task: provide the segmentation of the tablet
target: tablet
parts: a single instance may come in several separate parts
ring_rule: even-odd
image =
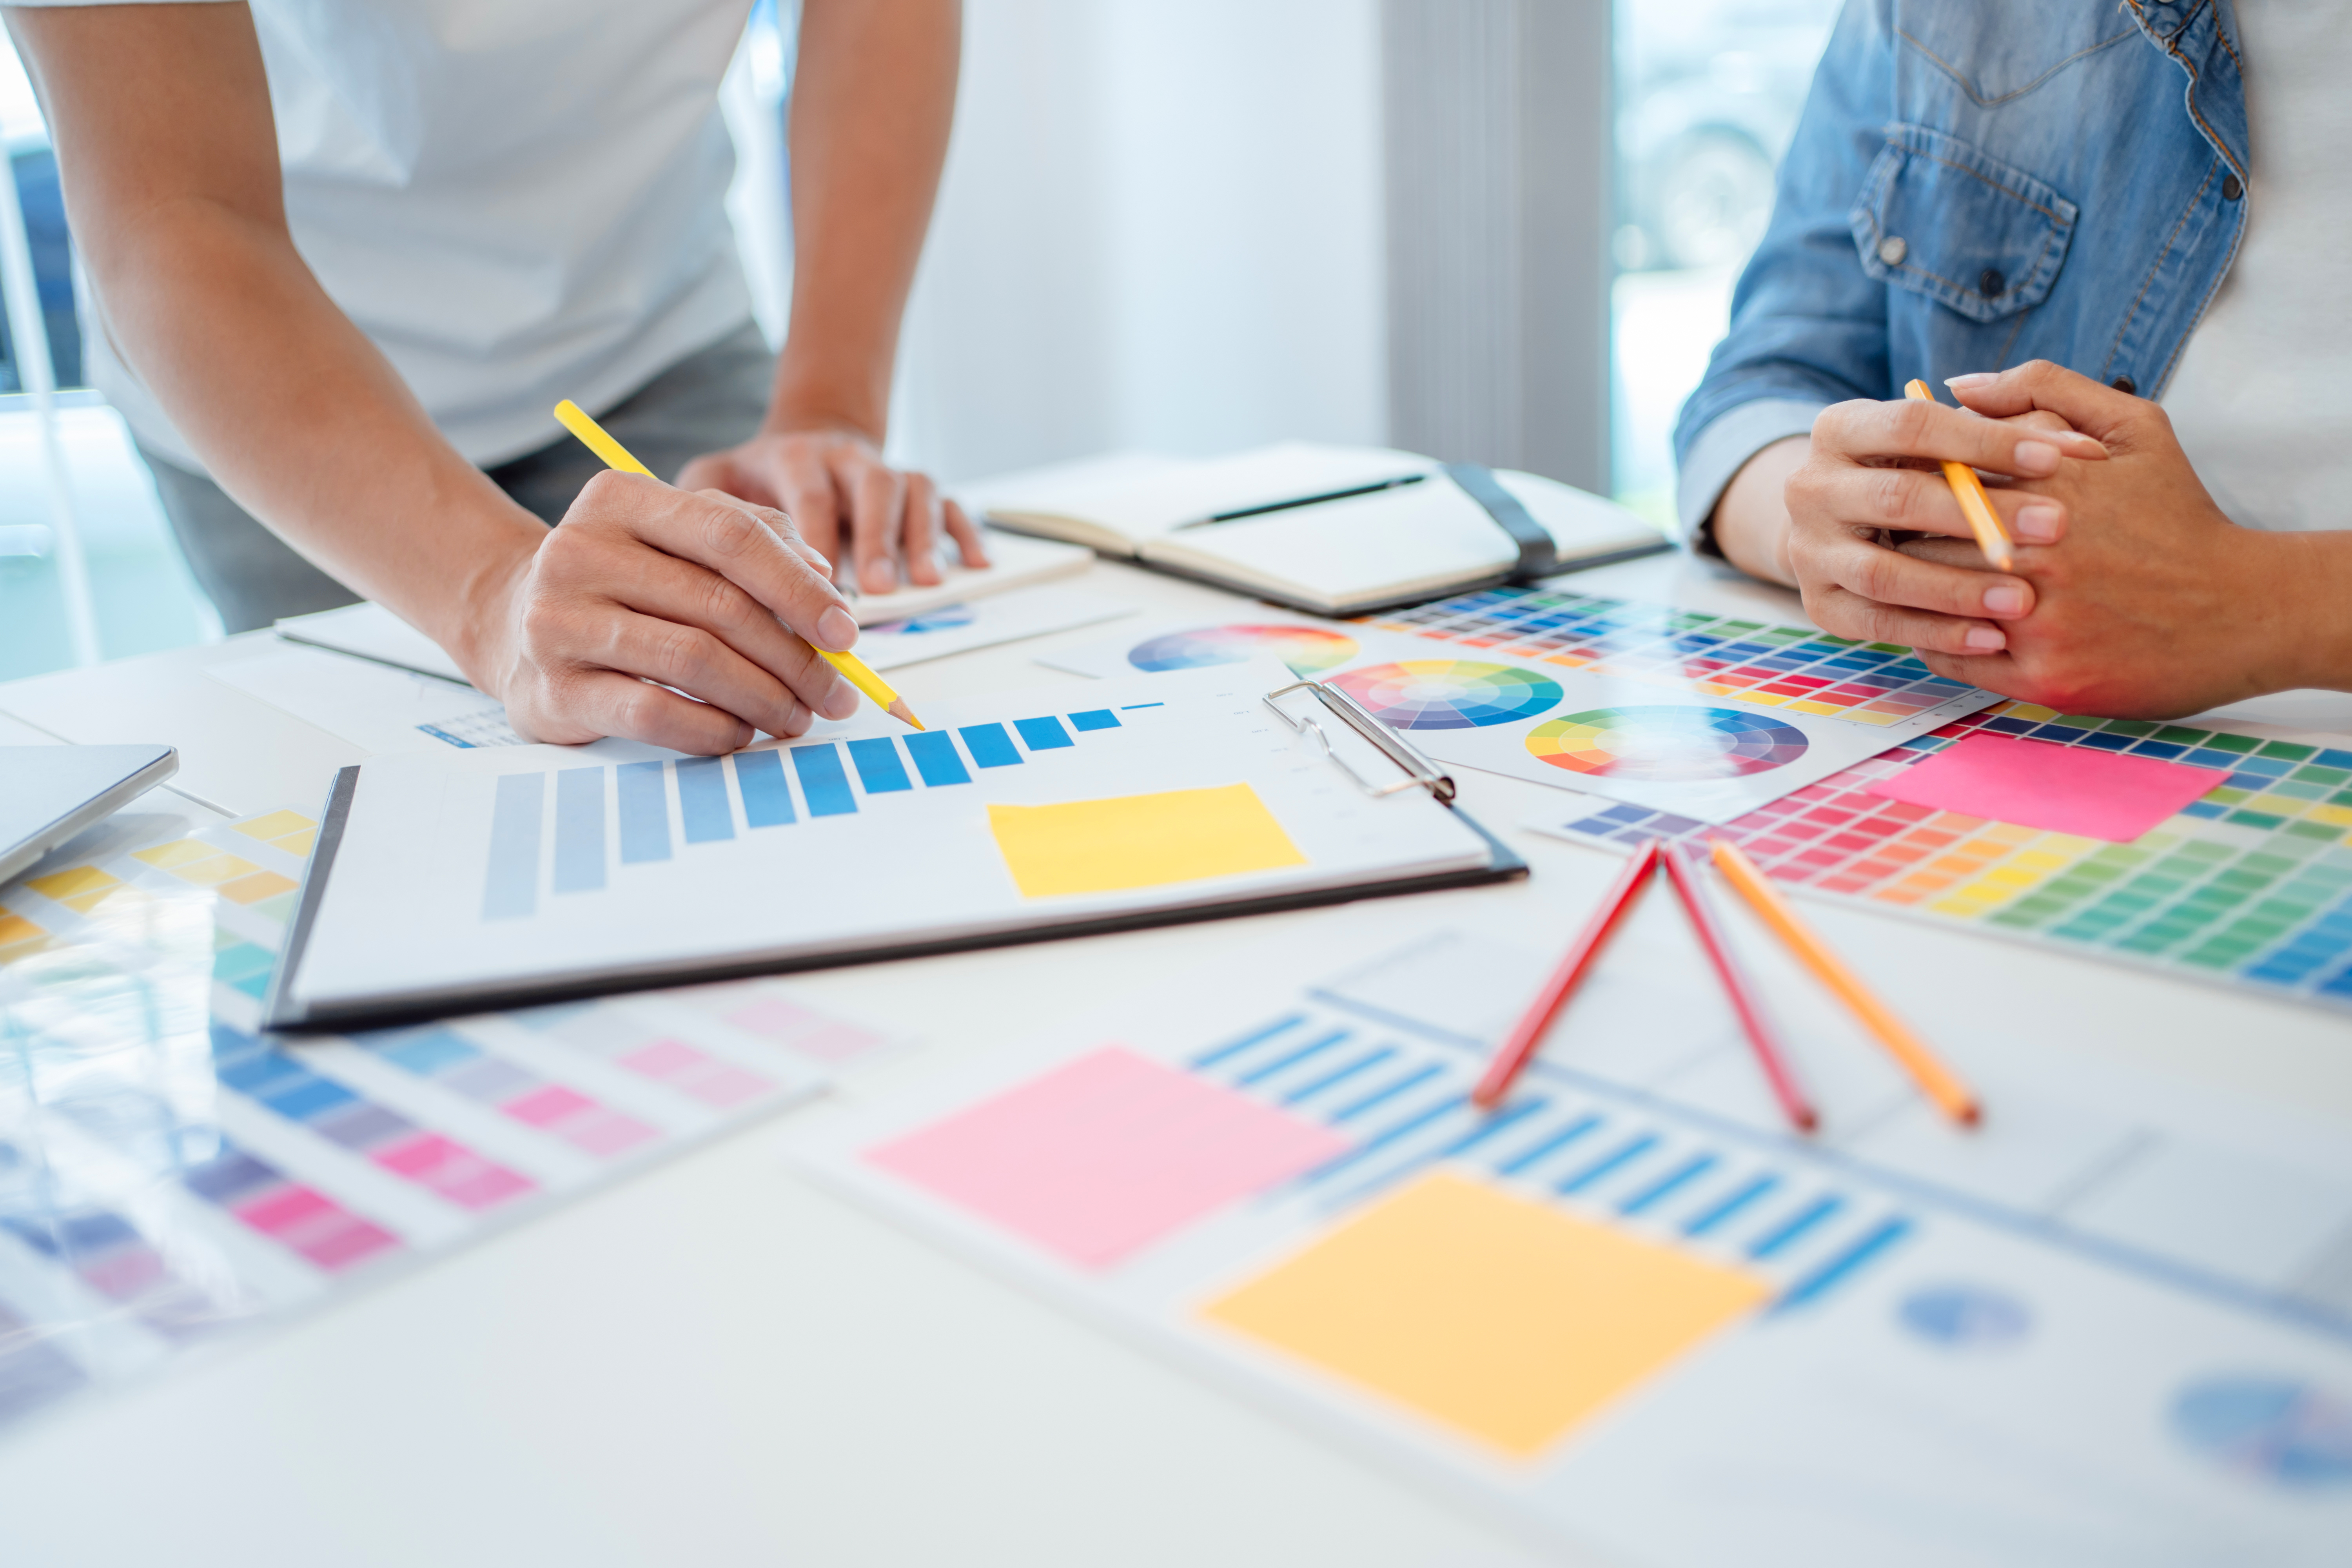
[[[0,883],[6,882],[38,861],[47,852],[175,773],[178,765],[177,750],[167,745],[117,745],[0,747]]]

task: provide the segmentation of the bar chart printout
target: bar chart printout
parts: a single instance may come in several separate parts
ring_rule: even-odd
[[[541,1209],[692,1140],[809,1098],[833,1067],[887,1044],[875,1028],[802,1005],[783,984],[751,982],[289,1043],[264,1035],[259,1017],[317,821],[295,809],[226,822],[189,806],[158,812],[143,804],[0,890],[0,1427],[66,1396],[166,1367],[190,1345],[267,1322],[461,1243],[487,1223]],[[601,832],[614,812],[609,769],[573,767],[494,797],[503,829],[537,816],[556,846],[553,888],[598,885],[607,871]],[[686,770],[684,841],[716,826],[709,778]],[[515,858],[537,844],[517,831]],[[527,877],[507,885],[536,899]]]
[[[1463,1026],[1464,986],[1534,985],[1547,955],[1444,932],[1387,953],[1324,945],[1325,977],[1301,987],[1297,953],[1230,966],[1122,1005],[995,1064],[913,1090],[820,1140],[807,1161],[850,1194],[1239,1387],[1555,1539],[1680,1566],[1746,1561],[1803,1496],[1805,1561],[1854,1566],[1907,1560],[1916,1545],[1951,1563],[2075,1564],[2087,1540],[2119,1561],[2221,1561],[2258,1542],[2263,1561],[2326,1563],[2352,1513],[2352,1153],[2336,1131],[2103,1068],[2084,1100],[2040,1098],[1999,1060],[1980,1059],[2011,1131],[1956,1132],[1891,1080],[1885,1099],[1838,1088],[1818,1144],[1789,1136],[1760,1086],[1736,1100],[1700,1086],[1754,1079],[1737,1031],[1643,1079],[1545,1056],[1494,1113],[1467,1104],[1487,1042]],[[2263,1221],[2224,1196],[2261,1191]]]
[[[1394,767],[1368,740],[1346,731],[1330,753],[1315,749],[1265,704],[1286,673],[1272,661],[992,695],[927,708],[932,730],[860,733],[856,726],[724,757],[600,761],[555,748],[382,755],[347,772],[337,785],[345,803],[305,893],[304,937],[269,1005],[277,1027],[353,1026],[729,973],[779,971],[985,942],[1042,939],[1136,918],[1213,919],[1267,902],[1511,877],[1520,866],[1464,816],[1422,791],[1370,796],[1332,759],[1360,751],[1351,767]]]
[[[1127,728],[1118,710],[1106,707],[924,732],[795,743],[726,756],[511,772],[497,777],[480,913],[488,921],[527,920],[543,910],[542,896],[605,892],[617,868],[667,863],[699,846],[728,845],[760,830],[853,816],[872,798],[971,784],[985,771],[1021,766],[1035,753],[1074,748],[1078,737]],[[1156,703],[1130,707],[1129,715],[1162,706]]]

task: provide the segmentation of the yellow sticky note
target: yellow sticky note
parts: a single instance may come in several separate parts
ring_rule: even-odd
[[[988,807],[992,833],[1022,893],[1027,898],[1119,890],[1302,865],[1308,863],[1248,784],[1034,806],[992,805]]]
[[[120,879],[94,867],[83,866],[26,880],[26,886],[52,900],[62,901],[79,895],[116,886]]]
[[[1514,1456],[1531,1456],[1771,1298],[1766,1280],[1448,1172],[1425,1176],[1326,1236],[1286,1262],[1202,1309],[1204,1318],[1278,1349]]]
[[[277,811],[234,826],[236,831],[257,840],[274,840],[289,834],[317,826],[314,821],[289,808]]]

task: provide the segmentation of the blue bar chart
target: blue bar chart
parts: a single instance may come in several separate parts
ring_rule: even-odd
[[[1118,712],[1107,708],[936,731],[835,741],[808,741],[722,757],[696,757],[556,769],[546,771],[503,774],[496,781],[481,908],[485,921],[527,920],[544,911],[546,899],[606,890],[618,868],[667,862],[699,847],[731,843],[762,830],[856,816],[875,799],[971,784],[982,771],[1025,765],[1035,754],[1072,752],[1082,738],[1126,729]]]

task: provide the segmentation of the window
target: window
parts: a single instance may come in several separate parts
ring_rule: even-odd
[[[1733,283],[1769,218],[1775,168],[1793,132],[1812,74],[1839,8],[1839,0],[1619,0],[1616,21],[1616,222],[1612,248],[1619,272],[1612,287],[1612,434],[1614,486],[1621,500],[1663,522],[1673,516],[1672,429],[1680,406],[1704,374],[1710,351],[1726,331]]]

